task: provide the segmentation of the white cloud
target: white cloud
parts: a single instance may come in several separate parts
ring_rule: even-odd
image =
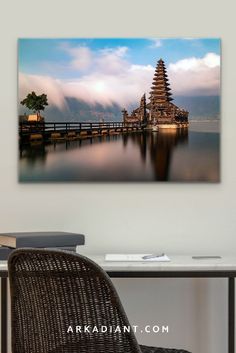
[[[73,69],[75,69],[79,71],[83,71],[88,70],[92,63],[92,52],[88,47],[84,46],[71,47],[68,43],[63,43],[60,45],[60,49],[66,52],[71,57],[71,61],[69,66]]]
[[[126,59],[125,57],[128,50],[128,48],[126,47],[117,47],[119,48],[111,49],[104,49],[100,51],[99,51],[98,55],[94,54],[94,64],[93,71],[106,74],[119,74],[123,72],[128,68],[130,64]]]
[[[60,109],[66,109],[68,108],[66,103],[65,96],[63,91],[61,82],[60,81],[47,76],[29,75],[24,74],[19,72],[19,96],[20,100],[24,99],[28,93],[34,91],[38,94],[46,93],[48,97],[48,101],[50,105],[56,106]]]
[[[85,46],[85,45],[73,47],[66,43],[60,44],[60,49],[67,53],[71,58],[70,62],[69,67],[76,70],[80,72],[87,72],[97,70],[105,70],[111,73],[115,73],[121,69],[122,67],[126,65],[125,57],[128,51],[128,47],[121,46],[114,48],[108,48],[102,49],[96,52],[92,51],[89,47]]]
[[[47,76],[29,75],[21,73],[19,76],[19,91],[20,99],[24,98],[28,92],[34,90],[39,94],[44,92],[48,95],[49,103],[56,106],[61,109],[67,109],[66,97],[71,97],[82,100],[91,104],[99,103],[105,106],[115,103],[122,107],[126,107],[132,103],[138,103],[142,94],[146,92],[148,98],[155,68],[151,65],[134,65],[127,59],[128,48],[122,47],[101,50],[95,53],[86,47],[75,48],[65,47],[71,54],[71,62],[80,72],[80,77],[76,79],[66,80],[57,80]],[[220,80],[220,57],[213,53],[209,53],[202,58],[188,58],[169,64],[168,71],[172,90],[174,95],[208,95],[219,94]],[[89,60],[86,64],[86,56]]]
[[[116,48],[109,48],[101,49],[100,52],[101,53],[104,55],[110,54],[114,54],[114,55],[119,57],[123,57],[127,54],[128,50],[128,47],[122,46],[120,48],[120,46]]]
[[[59,81],[46,77],[20,74],[19,79],[19,85],[20,99],[23,99],[29,91],[35,90],[37,94],[44,92],[47,93],[49,99],[49,103],[61,108],[65,107],[65,97],[71,97],[79,99],[92,104],[99,103],[105,106],[115,103],[123,107],[124,107],[132,103],[139,102],[140,97],[145,91],[149,92],[154,70],[149,68],[131,66],[126,68],[119,73],[111,74],[108,72],[102,73],[94,72],[84,76],[79,79],[71,80],[63,80]]]
[[[152,48],[157,48],[161,47],[163,43],[162,42],[160,39],[156,38],[150,38],[149,40],[153,43],[149,46]]]
[[[132,66],[132,65],[121,69],[120,72],[116,72],[116,74],[110,74],[110,71],[106,69],[105,72],[94,72],[85,76],[78,80],[68,81],[63,84],[63,88],[65,96],[78,98],[92,104],[95,103],[100,103],[106,105],[110,105],[114,103],[119,104],[122,108],[132,103],[138,102],[142,93],[149,91],[154,71],[154,66],[151,70],[149,65],[148,67],[142,66]]]
[[[136,65],[131,65],[130,70],[131,71],[141,70],[142,71],[152,71],[152,72],[154,71],[154,67],[151,65],[140,65],[134,64]]]
[[[194,71],[200,71],[204,69],[214,68],[215,67],[219,67],[220,65],[220,56],[214,53],[208,53],[202,58],[198,58],[194,57],[183,59],[173,64],[169,65],[170,70],[176,72],[180,70],[187,71],[191,70]]]
[[[171,86],[173,91],[176,95],[218,95],[220,88],[220,56],[214,53],[207,53],[204,57],[200,58],[193,57],[184,59],[177,62],[169,65],[168,71],[170,79]]]
[[[220,56],[213,53],[209,53],[203,58],[203,63],[204,61],[205,65],[211,68],[218,67],[220,66]]]
[[[86,47],[81,47],[74,49],[76,48],[71,49],[71,55],[73,58],[72,62],[71,63],[72,67],[78,70],[82,70],[80,71],[86,70],[91,66],[92,62],[92,55],[90,49]]]
[[[154,71],[154,67],[150,65],[132,65],[126,58],[128,51],[127,47],[108,48],[94,52],[90,49],[86,47],[79,47],[73,48],[64,43],[61,49],[67,52],[71,57],[71,65],[83,75],[77,79],[56,81],[53,78],[45,77],[45,83],[42,76],[36,76],[21,74],[19,79],[20,93],[22,99],[28,91],[44,92],[48,94],[50,103],[60,108],[65,107],[65,97],[71,97],[83,100],[91,104],[98,103],[105,105],[110,105],[115,103],[123,107],[139,101],[140,95],[149,90]],[[54,82],[54,92],[52,89]],[[88,63],[86,63],[88,57]]]

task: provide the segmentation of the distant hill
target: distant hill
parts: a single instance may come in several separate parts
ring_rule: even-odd
[[[218,96],[198,96],[194,97],[180,96],[176,96],[178,97],[174,97],[174,103],[178,106],[183,108],[189,111],[189,118],[192,119],[219,119],[220,117],[220,97]]]
[[[52,107],[48,107],[42,115],[44,116],[46,121],[98,121],[102,119],[105,121],[120,121],[122,118],[121,107],[115,104],[111,106],[105,107],[99,104],[91,105],[79,100],[72,98],[66,98],[68,109],[63,111],[53,106]],[[190,97],[178,96],[174,98],[174,103],[178,106],[183,108],[189,111],[189,119],[219,119],[220,113],[220,97],[216,96]],[[30,113],[24,107],[20,106],[19,109],[19,114]],[[138,101],[137,104],[127,107],[129,113],[132,109],[136,108],[139,103]]]
[[[91,105],[88,104],[83,101],[78,100],[74,98],[67,98],[66,101],[68,108],[69,109],[61,110],[54,106],[48,106],[42,114],[45,118],[45,120],[50,122],[57,121],[59,122],[62,121],[97,121],[104,119],[104,121],[118,121],[122,119],[122,115],[121,111],[122,109],[118,105],[114,105],[106,107],[99,104]],[[19,106],[19,116],[25,113],[27,114],[31,113],[25,107]]]

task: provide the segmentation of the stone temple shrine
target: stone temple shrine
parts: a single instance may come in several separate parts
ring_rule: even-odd
[[[149,102],[147,103],[145,94],[141,97],[140,104],[138,108],[132,111],[133,112],[129,115],[126,109],[122,110],[123,116],[123,120],[126,126],[132,123],[138,123],[144,128],[153,130],[156,129],[165,129],[188,128],[188,112],[183,109],[178,107],[172,102],[173,100],[169,82],[167,72],[164,61],[160,59],[157,64],[155,71],[152,85],[150,93]]]

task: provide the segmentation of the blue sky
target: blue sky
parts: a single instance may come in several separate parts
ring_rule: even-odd
[[[194,57],[201,58],[209,52],[220,54],[220,40],[216,38],[196,39],[186,38],[188,39],[177,39],[173,38],[167,39],[156,39],[157,45],[155,47],[155,39],[138,39],[118,38],[98,39],[88,38],[61,39],[19,39],[19,70],[25,73],[31,74],[50,75],[59,78],[73,77],[73,75],[77,77],[81,74],[77,70],[66,72],[58,69],[58,72],[52,68],[57,62],[58,68],[66,63],[70,60],[69,54],[62,49],[63,44],[66,43],[72,47],[83,46],[89,47],[92,51],[97,51],[110,48],[124,47],[128,47],[127,57],[133,64],[144,65],[154,65],[161,56],[167,65],[188,57]]]
[[[100,103],[105,106],[116,103],[122,107],[138,102],[143,93],[149,93],[157,60],[161,57],[165,62],[169,77],[173,95],[219,95],[220,89],[220,40],[216,38],[197,39],[185,38],[181,39],[171,38],[166,39],[160,38],[144,38],[136,39],[102,38],[98,39],[88,38],[72,39],[68,38],[56,39],[25,39],[21,38],[18,44],[19,53],[18,57],[19,63],[19,99],[24,98],[27,93],[33,90],[37,93],[46,93],[49,99],[49,103],[61,109],[66,109],[66,97],[72,97],[90,103]]]

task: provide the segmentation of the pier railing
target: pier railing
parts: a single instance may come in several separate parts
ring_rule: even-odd
[[[140,129],[142,128],[141,124],[137,123],[112,122],[111,122],[19,122],[19,134],[21,139],[25,139],[30,138],[34,135],[38,135],[39,138],[45,139],[49,138],[53,134],[57,133],[63,136],[74,133],[77,134],[83,133],[88,135],[95,133],[95,132],[99,134],[105,133],[109,134],[111,132],[121,132]]]

